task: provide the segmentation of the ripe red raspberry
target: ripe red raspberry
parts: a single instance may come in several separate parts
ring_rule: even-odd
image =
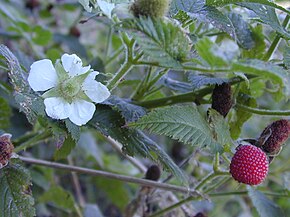
[[[232,176],[236,181],[250,185],[255,185],[259,184],[266,178],[268,171],[269,164],[268,159],[265,153],[259,148],[255,146],[248,144],[250,145],[243,145],[237,148],[236,152],[233,157],[230,166],[230,172]]]
[[[288,120],[282,119],[277,121],[276,121],[266,127],[261,134],[258,140],[258,145],[267,153],[271,155],[275,155],[275,154],[279,153],[280,149],[284,142],[288,139],[290,132],[290,121]]]
[[[14,147],[10,140],[11,136],[10,134],[6,134],[6,133],[0,136],[0,168],[7,165],[10,158],[11,158]]]
[[[228,113],[232,106],[232,96],[231,85],[228,83],[224,83],[220,85],[216,85],[213,91],[212,96],[212,108],[219,112],[219,113],[225,117]]]

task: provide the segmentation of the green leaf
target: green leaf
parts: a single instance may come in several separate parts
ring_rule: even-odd
[[[247,186],[249,196],[252,201],[253,205],[254,205],[258,212],[261,217],[275,217],[273,216],[285,217],[285,216],[280,207],[277,206],[274,202],[269,199],[261,192],[249,186]]]
[[[222,146],[225,146],[228,152],[230,149],[232,140],[231,139],[229,126],[224,117],[217,112],[217,111],[213,109],[209,109],[208,112],[208,121],[211,128],[212,134],[215,141],[216,139],[217,143],[212,148],[213,151],[216,152],[222,152],[223,149]]]
[[[31,217],[36,215],[35,210],[33,206],[34,204],[34,200],[31,193],[31,178],[29,172],[22,164],[20,160],[16,159],[11,159],[8,165],[0,170],[0,195],[2,195],[1,199],[0,208],[0,217],[20,217],[18,216],[26,217]]]
[[[251,33],[250,25],[245,21],[241,15],[234,13],[230,13],[229,15],[229,19],[230,19],[234,27],[235,34],[237,38],[237,42],[245,49],[251,49],[255,46],[255,42],[252,36],[252,31]]]
[[[48,30],[46,30],[40,26],[35,26],[37,27],[34,27],[33,31],[33,35],[32,40],[35,44],[43,46],[47,45],[52,38],[52,33]]]
[[[187,14],[192,18],[194,19],[198,19],[200,22],[204,22],[212,24],[215,27],[227,33],[233,38],[235,39],[236,37],[235,33],[235,29],[230,19],[225,15],[217,9],[215,7],[207,6],[206,6],[202,8],[202,9],[195,13],[188,12]]]
[[[269,25],[283,37],[286,39],[290,39],[290,32],[286,31],[284,27],[282,27],[279,20],[273,7],[265,6],[260,4],[252,3],[242,3],[239,5],[241,5],[255,12],[264,23]]]
[[[98,130],[103,134],[111,137],[123,145],[122,150],[127,154],[132,156],[136,154],[146,157],[151,159],[157,163],[161,163],[163,166],[163,168],[170,170],[175,177],[180,181],[186,184],[187,183],[187,179],[185,175],[182,171],[173,161],[167,154],[166,152],[159,147],[157,143],[156,143],[139,130],[130,129],[125,127],[125,122],[119,112],[111,109],[110,107],[102,105],[98,105],[92,121],[88,122],[92,127]]]
[[[11,110],[9,105],[5,99],[1,97],[0,98],[0,123],[1,129],[7,129],[10,125]]]
[[[249,59],[250,60],[246,60],[234,63],[232,67],[232,70],[238,72],[243,72],[243,73],[256,75],[271,81],[272,82],[278,86],[276,93],[276,96],[279,100],[283,95],[287,98],[289,98],[290,94],[290,76],[289,72],[288,72],[282,68],[271,63],[262,61],[261,60]]]
[[[192,91],[193,89],[190,83],[183,82],[173,79],[166,75],[164,75],[159,81],[159,83],[168,88],[175,91],[183,92],[183,93]]]
[[[54,158],[57,160],[66,158],[71,152],[76,145],[76,141],[69,135],[65,140],[59,149],[57,149],[54,155]]]
[[[208,146],[211,150],[215,151],[217,146],[222,145],[218,142],[223,142],[220,138],[227,132],[221,132],[224,130],[218,129],[212,130],[212,126],[207,122],[196,106],[192,105],[193,106],[176,106],[161,108],[156,109],[140,119],[136,122],[129,125],[129,126],[141,129],[147,129],[151,133],[155,133],[161,135],[165,135],[178,140],[185,143],[190,144],[194,146],[203,147]]]
[[[229,4],[243,3],[247,2],[248,3],[257,3],[261,5],[271,6],[272,7],[283,11],[290,15],[290,11],[276,4],[269,0],[206,0],[206,5],[217,6],[223,6]]]
[[[1,44],[0,47],[0,55],[4,57],[6,59],[8,67],[9,67],[9,72],[8,74],[10,78],[10,80],[13,86],[15,91],[20,92],[29,92],[30,88],[28,84],[27,79],[28,74],[23,71],[19,63],[17,58],[15,56],[6,46]]]
[[[200,10],[204,7],[205,3],[205,0],[174,0],[176,1],[172,1],[171,5],[172,11],[173,13],[177,13],[178,10],[180,10],[188,12],[196,12]]]
[[[290,68],[290,48],[288,45],[286,48],[285,46],[284,55],[284,60],[283,61],[285,65],[289,70]]]
[[[70,192],[67,191],[62,188],[63,187],[57,186],[53,186],[47,191],[46,191],[38,198],[39,202],[46,203],[51,203],[55,205],[57,207],[70,211],[74,210],[74,206],[75,202],[73,197]]]
[[[80,127],[74,124],[68,119],[66,119],[65,122],[66,127],[72,138],[74,140],[75,140],[77,143],[80,137]]]
[[[220,47],[219,47],[211,41],[210,40],[209,38],[205,37],[201,39],[196,43],[195,47],[198,53],[212,68],[217,67],[223,67],[228,65],[228,59],[227,55],[222,52]]]
[[[104,217],[99,207],[95,204],[85,204],[84,211],[84,217]]]
[[[181,27],[174,23],[168,20],[166,22],[161,19],[155,19],[149,18],[141,17],[138,19],[131,20],[124,22],[122,27],[130,31],[133,36],[137,41],[139,45],[144,51],[144,52],[150,59],[150,60],[155,62],[158,61],[161,65],[169,67],[175,67],[179,68],[184,60],[186,60],[189,53],[191,47],[189,38],[181,28]]]
[[[238,108],[235,108],[235,113],[232,115],[230,123],[230,129],[231,137],[234,139],[238,139],[241,133],[242,127],[245,122],[252,117],[252,113],[247,112],[242,110]],[[257,107],[257,104],[255,99],[249,95],[240,93],[238,97],[237,98],[237,102],[243,105],[245,105],[251,107]]]

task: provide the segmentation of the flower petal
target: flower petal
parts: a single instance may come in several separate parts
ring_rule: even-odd
[[[57,74],[51,60],[47,59],[43,59],[35,62],[31,65],[29,74],[28,78],[28,82],[31,87],[34,91],[44,91],[56,86],[57,84],[58,79]]]
[[[82,86],[82,89],[85,93],[93,102],[98,103],[102,102],[107,99],[110,95],[110,93],[107,87],[99,82],[98,82],[93,78],[95,77],[94,73],[90,73],[86,79],[85,80]]]
[[[45,106],[45,110],[48,116],[54,119],[64,119],[68,118],[72,111],[72,106],[62,98],[60,97],[52,97],[50,98],[46,98],[44,101]]]
[[[72,77],[86,73],[90,68],[90,65],[85,67],[82,66],[82,60],[75,54],[70,55],[68,54],[63,54],[61,58],[62,64],[66,72],[68,72],[71,77],[72,75]]]
[[[75,124],[79,126],[86,124],[93,116],[94,113],[96,109],[94,104],[90,102],[88,102],[84,100],[75,100],[77,101],[73,101],[71,105],[72,107],[72,111],[70,115],[69,114],[69,119]]]

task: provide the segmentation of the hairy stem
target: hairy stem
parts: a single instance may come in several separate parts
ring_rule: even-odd
[[[250,107],[237,103],[235,106],[238,108],[247,112],[261,115],[278,116],[286,116],[290,115],[290,110],[269,110],[254,108]]]

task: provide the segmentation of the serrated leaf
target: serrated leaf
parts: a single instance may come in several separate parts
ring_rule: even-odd
[[[243,6],[255,12],[264,23],[269,25],[283,37],[286,39],[290,39],[290,32],[281,26],[280,22],[277,16],[274,8],[256,3],[240,3],[239,5]]]
[[[0,98],[0,123],[1,129],[7,129],[10,125],[11,110],[9,105],[5,99],[1,97]]]
[[[236,39],[235,29],[230,19],[225,15],[217,9],[214,7],[209,6],[205,6],[200,10],[195,13],[188,12],[187,14],[193,19],[197,19],[201,22],[204,22],[212,24],[212,25],[218,29],[227,33],[234,39]]]
[[[212,150],[216,149],[216,147],[223,144],[217,144],[221,141],[218,141],[221,135],[217,135],[218,131],[213,133],[212,128],[200,112],[197,107],[193,105],[194,106],[175,106],[163,108],[159,108],[154,110],[134,123],[131,123],[129,126],[136,128],[149,130],[150,133],[155,133],[161,135],[165,135],[185,143],[198,147],[203,147],[208,146]]]
[[[234,27],[235,34],[237,38],[237,42],[245,49],[250,49],[254,47],[255,46],[255,42],[252,36],[252,31],[251,33],[250,25],[245,21],[241,15],[234,13],[230,13],[228,16],[232,23]]]
[[[201,39],[196,43],[195,47],[198,53],[212,68],[217,67],[223,67],[228,65],[227,58],[227,56],[221,52],[220,47],[219,47],[211,41],[210,40],[209,38],[205,37]]]
[[[202,9],[203,8],[205,4],[205,0],[174,0],[176,1],[172,1],[171,5],[171,9],[173,13],[177,13],[178,10],[180,10],[188,12],[193,12],[193,13],[198,11]]]
[[[71,152],[76,145],[76,141],[69,135],[64,141],[60,148],[55,151],[54,158],[57,160],[66,158]]]
[[[231,139],[229,127],[228,123],[225,120],[223,116],[219,114],[220,113],[213,109],[209,109],[208,112],[208,120],[210,127],[211,125],[211,130],[213,135],[214,141],[215,139],[217,141],[216,145],[212,148],[214,152],[222,152],[223,148],[222,146],[226,146],[228,150],[229,148],[230,150]]]
[[[243,3],[247,2],[248,3],[259,3],[260,5],[264,5],[272,7],[283,11],[289,14],[290,16],[290,11],[284,8],[283,7],[276,4],[269,0],[206,0],[206,5],[217,6],[223,6],[229,4]]]
[[[11,159],[8,165],[0,170],[0,193],[1,197],[0,210],[0,217],[20,217],[18,216],[26,217],[31,217],[36,215],[35,210],[33,206],[34,204],[34,200],[32,196],[30,188],[31,186],[31,178],[29,172],[22,164],[20,160],[16,159]]]
[[[252,114],[252,113],[247,112],[238,108],[235,108],[235,112],[233,116],[231,118],[230,125],[230,129],[231,137],[234,139],[238,139],[240,135],[242,128],[243,124],[249,119],[251,118]],[[256,100],[252,97],[246,94],[242,94],[241,92],[237,98],[237,102],[243,105],[244,105],[255,108],[257,105]]]
[[[209,75],[204,75],[200,74],[196,75],[197,74],[190,73],[188,76],[188,80],[190,81],[193,88],[193,89],[197,89],[203,86],[209,85],[213,85],[217,84],[220,85],[229,81],[229,79],[225,78],[216,77],[212,77]]]
[[[53,186],[47,191],[46,191],[38,198],[39,202],[45,203],[52,203],[56,206],[60,208],[66,209],[66,210],[70,211],[74,210],[74,199],[70,192],[67,191],[62,188],[63,187],[57,186]]]
[[[28,84],[27,79],[28,74],[23,71],[17,59],[13,53],[4,45],[1,44],[0,47],[0,55],[2,56],[6,59],[9,70],[8,74],[10,78],[10,80],[15,90],[19,92],[29,92],[30,88]]]
[[[144,52],[150,59],[150,60],[155,62],[158,61],[162,66],[180,68],[182,61],[186,60],[189,53],[190,47],[190,40],[180,26],[172,22],[167,20],[166,22],[161,19],[154,19],[150,18],[140,17],[139,19],[129,20],[126,22],[124,22],[122,28],[129,30],[140,46]]]
[[[75,140],[77,143],[80,137],[80,127],[74,124],[68,119],[66,119],[65,122],[66,127],[72,138],[74,140]]]
[[[279,86],[277,92],[277,98],[281,98],[284,94],[286,98],[289,98],[290,94],[290,73],[278,66],[268,62],[265,62],[260,60],[252,59],[248,59],[250,60],[246,60],[234,63],[231,69],[238,72],[242,72],[246,74],[251,74],[256,75],[269,80],[275,84]]]
[[[123,99],[116,96],[111,96],[109,99],[102,103],[103,104],[104,104],[116,107],[117,110],[120,111],[122,115],[126,122],[133,122],[137,120],[146,114],[146,110],[142,107],[137,105],[131,104],[129,99]]]
[[[285,65],[289,70],[290,68],[290,47],[286,46],[288,47],[285,47],[284,53],[284,57],[283,61]]]
[[[124,127],[125,122],[119,112],[111,109],[110,107],[102,105],[98,105],[92,121],[89,122],[90,125],[98,130],[103,134],[111,137],[123,145],[122,150],[127,154],[132,156],[136,154],[152,159],[154,161],[163,165],[163,168],[170,170],[177,179],[183,183],[187,184],[187,179],[185,175],[182,171],[173,161],[167,154],[164,150],[163,150],[152,140],[140,131]]]
[[[285,215],[282,211],[280,207],[277,206],[274,202],[269,199],[261,192],[249,186],[247,186],[248,192],[248,194],[253,204],[261,217],[275,217],[273,216],[285,217]]]

